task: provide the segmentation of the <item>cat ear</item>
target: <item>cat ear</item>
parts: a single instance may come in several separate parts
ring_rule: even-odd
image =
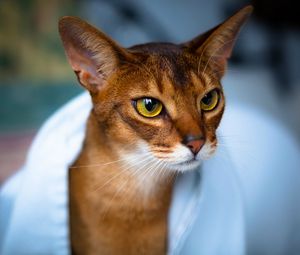
[[[67,17],[60,18],[59,25],[59,31],[65,50],[69,63],[76,74],[80,83],[91,92],[96,92],[104,85],[106,80],[118,67],[121,61],[129,57],[129,53],[123,48],[119,46],[111,39],[103,33],[87,23],[76,17]]]
[[[201,35],[186,43],[182,44],[183,47],[186,47],[194,53],[198,54],[204,62],[204,72],[207,66],[207,65],[211,66],[216,74],[220,78],[224,75],[228,59],[231,55],[232,51],[234,45],[238,34],[242,26],[245,22],[252,12],[253,8],[252,6],[246,6],[234,15],[221,24]]]

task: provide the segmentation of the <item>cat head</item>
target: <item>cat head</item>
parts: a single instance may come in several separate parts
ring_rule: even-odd
[[[63,17],[59,23],[59,30],[68,59],[81,84],[89,91],[93,102],[93,112],[101,131],[106,136],[106,140],[112,151],[125,155],[137,156],[158,162],[166,168],[181,171],[197,168],[202,160],[206,159],[213,154],[217,146],[216,130],[220,122],[224,110],[225,102],[223,91],[220,81],[225,71],[227,61],[231,54],[233,46],[240,29],[253,9],[249,5],[221,24],[192,40],[182,44],[162,43],[151,43],[135,46],[125,49],[103,33],[87,23],[75,17]]]

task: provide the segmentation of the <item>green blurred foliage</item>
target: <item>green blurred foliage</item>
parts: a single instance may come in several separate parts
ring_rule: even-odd
[[[23,81],[32,83],[42,84],[52,82],[57,84],[62,81],[67,81],[74,80],[74,76],[66,60],[58,33],[57,24],[60,17],[66,15],[78,15],[79,5],[79,1],[71,0],[18,0],[0,0],[0,85],[15,84],[22,84]]]

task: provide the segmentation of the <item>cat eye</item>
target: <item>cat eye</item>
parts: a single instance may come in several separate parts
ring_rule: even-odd
[[[200,102],[200,106],[201,110],[206,111],[210,111],[214,109],[217,105],[219,101],[219,94],[217,90],[212,90],[203,97]]]
[[[140,114],[145,117],[151,118],[154,117],[158,116],[162,111],[163,107],[162,103],[159,100],[151,98],[142,98],[135,101],[136,102],[135,105],[138,112]]]

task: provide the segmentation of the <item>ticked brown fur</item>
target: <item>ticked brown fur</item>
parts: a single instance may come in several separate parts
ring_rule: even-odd
[[[168,214],[176,171],[170,169],[169,165],[185,137],[201,135],[213,150],[217,143],[216,130],[220,122],[225,106],[223,91],[220,82],[225,70],[227,60],[230,56],[235,39],[241,27],[253,8],[246,7],[217,27],[191,41],[182,44],[160,43],[152,43],[134,46],[128,49],[123,48],[101,32],[85,22],[73,17],[65,17],[60,20],[59,29],[68,59],[80,82],[90,93],[94,105],[88,120],[85,140],[80,154],[70,169],[69,180],[70,215],[70,235],[73,254],[139,254],[152,255],[166,254],[168,247]],[[163,113],[154,118],[146,118],[138,114],[134,106],[134,100],[146,97],[155,98],[164,104]],[[199,111],[199,102],[206,94],[214,89],[218,91],[220,99],[214,111],[206,112]],[[161,164],[156,164],[154,159],[160,160]]]

